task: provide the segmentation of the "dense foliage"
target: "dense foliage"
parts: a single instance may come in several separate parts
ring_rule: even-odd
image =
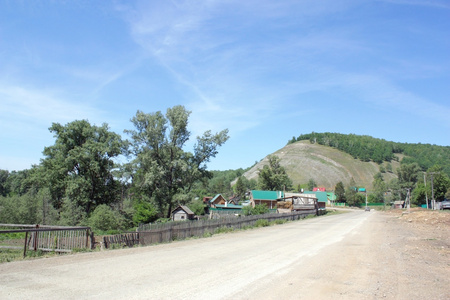
[[[423,171],[427,170],[435,165],[441,166],[443,171],[450,177],[450,146],[441,146],[426,144],[419,144],[397,143],[371,137],[352,134],[326,133],[313,133],[309,134],[303,134],[296,138],[294,137],[288,142],[291,143],[299,141],[308,140],[312,143],[333,147],[349,154],[358,159],[365,161],[373,161],[380,164],[384,161],[390,161],[396,159],[395,154],[401,154],[405,155],[401,163],[408,164],[417,163]]]
[[[135,189],[142,201],[148,201],[154,203],[158,208],[159,212],[169,217],[174,206],[178,202],[187,201],[186,196],[191,190],[196,182],[211,176],[206,169],[206,165],[217,153],[217,149],[228,140],[228,129],[216,134],[206,131],[202,137],[197,137],[197,142],[194,146],[194,153],[188,152],[183,149],[190,137],[190,133],[187,128],[190,113],[182,106],[176,106],[168,109],[165,115],[160,112],[148,114],[138,111],[136,116],[131,119],[135,129],[125,131],[130,134],[132,139],[130,151],[134,158],[127,166],[133,175],[133,182]]]
[[[43,149],[44,158],[41,163],[28,170],[10,172],[6,170],[0,170],[0,219],[2,223],[36,223],[54,225],[89,225],[98,230],[129,228],[143,222],[151,222],[170,214],[175,205],[189,204],[200,215],[204,210],[202,198],[212,192],[223,193],[219,186],[212,188],[208,180],[214,176],[207,169],[207,164],[218,152],[218,148],[228,140],[228,129],[215,134],[208,131],[198,138],[191,153],[183,149],[190,136],[187,126],[190,113],[182,106],[175,106],[166,112],[144,113],[140,111],[132,118],[133,130],[125,130],[131,137],[131,141],[125,141],[117,134],[109,130],[107,123],[100,126],[91,125],[87,120],[77,120],[64,125],[55,123],[48,129],[54,134],[55,144]],[[123,165],[117,163],[119,156],[129,158]],[[223,185],[231,189],[228,179]]]

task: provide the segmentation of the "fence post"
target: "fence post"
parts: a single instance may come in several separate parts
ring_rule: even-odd
[[[33,244],[34,248],[34,251],[37,251],[38,243],[38,231],[35,231],[34,234],[34,246]],[[37,225],[34,227],[39,228],[39,224],[35,224]]]
[[[28,235],[28,231],[26,231],[25,239],[24,248],[23,256],[25,259],[27,246]]]
[[[94,233],[92,230],[90,234],[91,248],[92,250],[95,249],[95,240]]]

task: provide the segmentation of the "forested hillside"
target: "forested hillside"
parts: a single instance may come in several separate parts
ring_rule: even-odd
[[[348,135],[332,133],[313,133],[301,135],[289,141],[287,145],[266,157],[243,174],[248,180],[259,180],[259,176],[264,167],[268,166],[271,155],[280,159],[280,165],[285,169],[293,184],[291,189],[298,191],[302,189],[310,189],[314,186],[324,187],[329,191],[335,191],[339,201],[352,205],[361,205],[364,201],[363,196],[354,193],[354,187],[364,187],[368,192],[369,202],[380,203],[390,203],[397,200],[405,200],[409,190],[411,194],[411,203],[418,205],[426,204],[428,199],[434,198],[439,201],[450,197],[450,147],[421,144],[409,144],[390,142],[368,136]]]
[[[380,164],[384,161],[389,162],[398,158],[394,154],[403,154],[402,163],[417,163],[421,168],[424,171],[438,164],[446,174],[450,177],[450,146],[442,146],[426,144],[413,144],[392,142],[371,137],[352,134],[326,133],[314,133],[309,134],[303,134],[296,138],[294,137],[289,143],[298,141],[309,140],[310,142],[332,147],[347,153],[362,161],[372,161]]]

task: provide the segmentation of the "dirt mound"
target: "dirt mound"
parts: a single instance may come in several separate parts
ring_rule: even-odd
[[[415,225],[429,226],[435,228],[441,228],[439,227],[448,228],[450,225],[450,211],[442,211],[430,210],[419,208],[412,208],[409,212],[406,210],[392,210],[388,212],[389,214],[397,217],[401,220]]]

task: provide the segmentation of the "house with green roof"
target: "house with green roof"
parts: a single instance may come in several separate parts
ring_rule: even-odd
[[[328,202],[329,204],[333,204],[335,203],[337,199],[336,195],[332,192],[327,192],[327,196]]]
[[[277,206],[277,201],[284,198],[284,192],[280,191],[270,191],[252,190],[250,193],[250,201],[252,206],[255,207],[255,205],[260,204],[266,204],[269,209],[275,209]]]
[[[217,194],[215,197],[210,200],[209,199],[208,206],[211,207],[216,207],[216,205],[223,205],[227,204],[227,200],[221,195],[223,194]]]
[[[328,204],[328,199],[327,192],[317,191],[304,191],[305,194],[315,194],[317,198],[317,201],[319,209],[325,209],[326,207],[327,202]]]

